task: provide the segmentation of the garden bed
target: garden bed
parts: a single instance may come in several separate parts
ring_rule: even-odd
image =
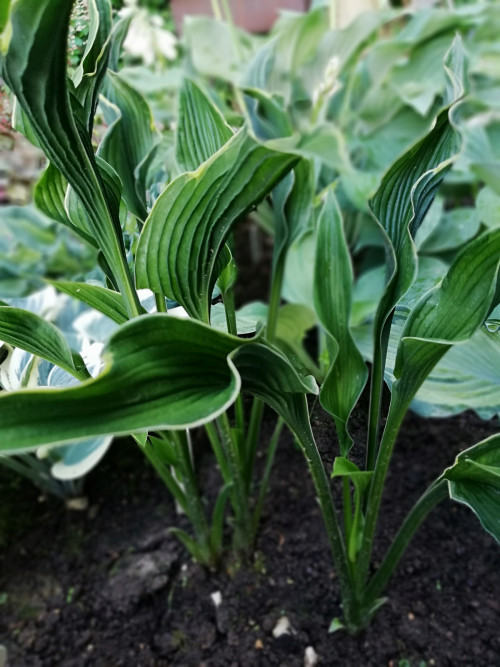
[[[326,634],[332,617],[339,614],[339,593],[319,510],[315,505],[312,484],[301,456],[286,432],[278,450],[255,562],[250,568],[228,562],[223,571],[213,575],[191,561],[167,528],[182,523],[161,483],[129,441],[118,441],[105,461],[88,479],[89,510],[84,513],[68,512],[53,499],[34,505],[36,493],[28,483],[12,490],[2,489],[5,516],[9,515],[11,524],[25,520],[25,510],[31,514],[28,525],[3,525],[9,543],[3,546],[0,558],[2,604],[0,608],[0,634],[13,666],[86,665],[264,665],[302,666],[306,648],[312,645],[322,665],[399,665],[405,659],[412,665],[493,665],[500,652],[498,628],[500,577],[500,552],[470,510],[447,501],[431,514],[406,553],[390,587],[390,597],[367,631],[353,638],[343,633]],[[382,513],[380,552],[428,481],[454,459],[454,453],[498,430],[498,421],[484,422],[469,413],[451,419],[425,421],[412,414],[407,417],[395,456]],[[316,411],[313,422],[324,459],[329,468],[334,455],[333,432],[323,413]],[[198,442],[202,478],[209,497],[220,483],[211,457]],[[273,631],[280,616],[288,617],[294,633],[274,639]],[[223,604],[216,610],[210,594],[220,591]]]

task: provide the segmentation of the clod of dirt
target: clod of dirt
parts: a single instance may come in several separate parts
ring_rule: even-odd
[[[144,598],[165,588],[169,581],[171,571],[176,558],[161,551],[157,551],[144,554],[132,554],[125,556],[119,564],[119,572],[111,575],[108,584],[104,590],[104,596],[120,611],[127,614]]]

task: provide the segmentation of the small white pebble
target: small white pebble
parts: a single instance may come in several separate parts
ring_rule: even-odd
[[[315,667],[318,663],[318,656],[313,647],[309,646],[305,649],[304,662],[304,667]]]
[[[210,595],[212,601],[215,607],[218,608],[222,603],[222,596],[219,590]]]
[[[284,634],[292,634],[292,628],[289,620],[286,616],[282,616],[278,621],[272,632],[274,638],[278,638]]]
[[[74,498],[70,498],[66,500],[66,507],[68,510],[79,511],[86,511],[89,505],[87,497],[76,497]]]

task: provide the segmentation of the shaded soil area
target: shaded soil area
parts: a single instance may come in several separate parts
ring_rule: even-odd
[[[292,667],[304,665],[305,650],[312,647],[320,665],[415,667],[425,665],[481,667],[500,664],[500,550],[468,509],[445,501],[427,520],[402,561],[389,589],[389,598],[368,630],[356,637],[326,633],[332,617],[340,615],[338,587],[313,489],[301,454],[285,432],[278,449],[254,564],[244,568],[231,563],[214,575],[191,561],[168,530],[171,525],[184,525],[162,485],[129,441],[116,442],[107,458],[88,478],[89,509],[84,513],[69,512],[54,499],[37,502],[37,493],[27,482],[12,484],[11,477],[1,472],[3,546],[0,557],[0,643],[8,648],[10,667],[157,666],[177,665],[227,667],[277,666]],[[453,461],[455,453],[499,429],[498,421],[485,423],[470,413],[450,419],[426,421],[409,414],[403,429],[388,482],[375,557],[376,562],[410,506],[432,478]],[[323,413],[316,408],[313,423],[323,457],[329,469],[335,452],[332,426]],[[201,477],[210,498],[220,482],[209,450],[201,447],[198,456]],[[284,615],[291,625],[291,633],[274,639],[273,630]],[[216,608],[210,595],[219,591],[222,604]]]

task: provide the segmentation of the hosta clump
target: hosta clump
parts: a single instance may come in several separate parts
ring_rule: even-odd
[[[448,495],[470,505],[498,539],[498,460],[495,437],[467,451],[427,490],[409,514],[378,571],[370,577],[371,555],[385,480],[401,421],[423,382],[448,349],[471,338],[498,304],[497,275],[500,256],[500,231],[496,226],[471,239],[453,259],[442,280],[406,305],[405,320],[395,354],[391,404],[382,429],[381,394],[395,309],[415,283],[418,266],[414,238],[450,165],[459,152],[461,139],[453,121],[463,70],[463,53],[458,39],[445,60],[451,83],[430,131],[391,165],[369,203],[386,252],[386,280],[373,322],[372,368],[365,467],[359,468],[350,459],[349,419],[369,376],[351,328],[353,274],[342,214],[331,187],[318,180],[317,166],[277,100],[253,88],[240,100],[250,121],[235,132],[199,86],[186,79],[181,91],[175,149],[180,175],[169,183],[151,207],[151,188],[164,144],[153,126],[146,102],[115,71],[124,25],[111,26],[110,4],[105,0],[88,3],[98,30],[70,84],[66,80],[65,51],[71,1],[40,0],[35,12],[29,0],[18,0],[11,13],[12,35],[2,72],[22,111],[23,127],[45,151],[51,163],[37,186],[36,201],[45,213],[69,227],[97,249],[107,285],[64,282],[58,288],[95,308],[119,325],[103,349],[104,370],[92,379],[82,358],[71,351],[55,327],[35,316],[3,305],[2,324],[16,345],[58,365],[82,382],[68,389],[10,392],[0,397],[0,432],[2,447],[33,448],[92,437],[131,433],[157,470],[193,525],[193,535],[176,531],[192,555],[210,565],[220,556],[226,503],[232,505],[234,546],[243,555],[251,549],[279,431],[286,422],[304,453],[317,491],[341,587],[344,626],[353,633],[366,625],[382,602],[380,595],[415,530],[435,504]],[[267,196],[271,197],[275,236],[270,303],[235,311],[233,290],[237,271],[231,252],[231,235],[237,221]],[[314,246],[314,278],[308,309],[280,305],[286,258],[294,242],[306,234]],[[340,448],[331,475],[342,478],[343,518],[337,513],[329,481],[311,430],[306,396],[316,395],[335,421]],[[204,425],[224,481],[210,521],[198,489],[190,442],[190,428]],[[259,495],[252,506],[253,470],[264,403],[280,415]],[[100,90],[108,130],[94,155],[91,136]],[[302,348],[302,337],[317,321],[321,349],[317,364]],[[157,310],[147,314],[136,288],[151,289]],[[254,396],[250,414],[246,414],[242,393]],[[189,317],[177,318],[170,311],[175,304]],[[125,251],[123,226],[132,240]]]

